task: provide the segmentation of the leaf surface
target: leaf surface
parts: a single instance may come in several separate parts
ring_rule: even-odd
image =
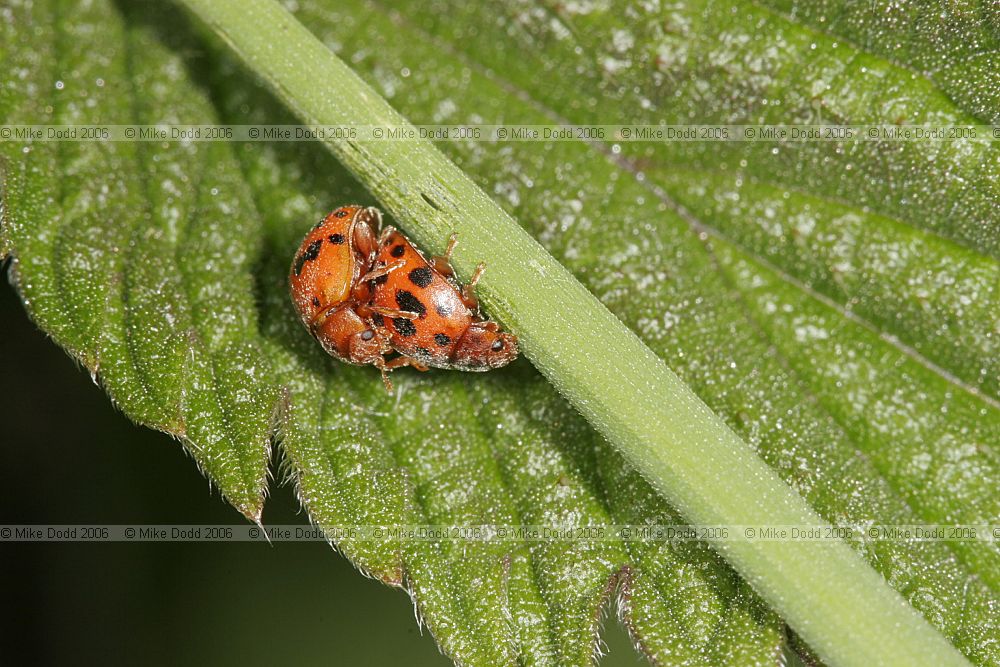
[[[989,142],[878,144],[667,143],[654,145],[569,142],[492,144],[460,141],[440,145],[627,324],[829,521],[844,525],[990,522],[998,513],[996,444],[1000,431],[998,152]],[[0,144],[7,166],[3,246],[13,257],[11,271],[34,320],[93,373],[131,418],[175,434],[230,503],[259,521],[272,439],[310,517],[321,526],[421,524],[541,524],[567,526],[680,522],[679,518],[525,361],[486,375],[399,372],[399,396],[386,397],[375,373],[330,361],[301,328],[287,298],[286,268],[306,229],[330,208],[370,197],[320,146],[307,143],[40,143]],[[839,5],[813,10],[735,2],[618,8],[603,4],[306,2],[296,14],[413,123],[859,122],[892,118],[963,122],[989,117],[994,71],[969,54],[970,33],[985,58],[993,46],[988,20],[968,19],[960,31],[905,30],[895,22],[873,35]],[[335,545],[365,572],[411,591],[420,615],[447,654],[462,664],[589,664],[604,608],[616,600],[636,644],[663,664],[776,664],[791,647],[782,623],[709,547],[693,543],[344,541]],[[291,117],[217,44],[174,9],[154,3],[11,3],[1,23],[0,59],[13,75],[0,90],[0,111],[9,123],[293,123]],[[998,663],[996,545],[859,541],[855,547],[975,663]],[[876,37],[888,34],[906,46],[888,49]],[[34,26],[52,27],[41,44]]]

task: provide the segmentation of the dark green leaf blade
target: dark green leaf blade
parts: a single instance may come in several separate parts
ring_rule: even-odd
[[[278,394],[255,339],[255,312],[249,263],[258,250],[258,221],[229,146],[221,143],[39,142],[24,145],[3,143],[9,194],[3,236],[13,258],[11,273],[34,319],[97,377],[116,403],[133,419],[177,436],[225,497],[248,518],[259,520],[264,498],[271,435]],[[216,116],[206,97],[188,77],[178,55],[146,30],[131,28],[110,3],[43,2],[11,7],[16,13],[2,24],[10,34],[7,70],[26,72],[4,101],[10,123],[90,124],[178,122],[212,122]],[[46,26],[52,42],[36,51],[29,26]]]
[[[400,400],[386,399],[374,373],[327,361],[298,324],[286,297],[286,265],[304,229],[329,207],[369,197],[316,146],[194,144],[38,145],[28,161],[3,145],[9,168],[3,248],[14,253],[21,288],[38,323],[99,375],[110,393],[135,419],[178,434],[228,498],[249,517],[260,518],[269,438],[277,415],[286,468],[312,518],[321,525],[424,523],[561,523],[574,526],[678,520],[650,489],[525,364],[487,377],[399,373]],[[852,524],[976,519],[994,512],[988,484],[997,478],[989,442],[996,440],[996,404],[974,398],[985,420],[969,433],[962,405],[905,437],[898,451],[885,453],[854,407],[830,387],[829,349],[812,360],[795,356],[862,337],[858,352],[879,367],[899,346],[856,330],[812,301],[821,296],[839,305],[861,294],[857,310],[878,331],[900,336],[966,383],[996,396],[996,336],[983,336],[997,297],[994,237],[975,225],[996,189],[974,175],[996,155],[972,145],[973,156],[937,155],[960,176],[937,189],[957,214],[951,221],[936,204],[924,223],[919,194],[937,175],[923,170],[900,188],[864,183],[865,176],[912,160],[910,152],[880,162],[867,153],[794,155],[770,162],[764,152],[681,146],[615,163],[585,144],[490,146],[459,143],[444,148],[559,256],[830,520]],[[344,539],[336,545],[368,574],[411,589],[420,612],[446,652],[463,664],[586,664],[592,656],[601,610],[617,591],[633,636],[647,654],[664,663],[742,664],[777,660],[786,643],[780,623],[705,545],[511,543],[460,548],[449,542],[363,542]],[[508,7],[510,20],[498,26],[490,9],[412,7],[399,14],[360,1],[346,6],[303,3],[302,17],[414,121],[542,122],[647,117],[641,98],[665,101],[655,79],[632,78],[617,63],[615,30],[629,29],[648,58],[664,34],[642,35],[641,27],[660,24],[618,11],[575,16],[572,8]],[[75,52],[59,55],[53,42],[37,56],[3,47],[23,34],[26,18],[3,24],[12,39],[0,45],[5,64],[28,68],[25,87],[0,89],[0,107],[16,122],[39,122],[48,112],[29,84],[54,87],[56,64],[94,50],[96,65],[59,80],[75,95],[99,74],[109,92],[72,98],[99,102],[52,106],[61,123],[84,119],[187,122],[289,119],[219,53],[205,61],[177,14],[147,3],[123,3],[125,23],[108,4],[97,3],[82,17],[70,3],[39,3],[31,22],[72,30]],[[858,544],[886,577],[972,658],[995,663],[995,553],[937,545]],[[839,251],[868,252],[857,236],[807,244],[769,233],[767,203],[790,200],[784,218],[813,206],[824,232],[848,215],[880,229],[882,246],[906,239],[916,256],[963,262],[972,277],[930,290],[920,308],[905,311],[892,282],[916,266],[915,261],[848,281],[838,277]],[[728,118],[752,115],[741,101],[719,111],[717,100],[755,90],[747,69],[700,72],[706,53],[692,50],[685,97]],[[667,18],[689,26],[667,46],[708,45],[741,21],[717,22],[728,3]],[[815,322],[833,317],[832,338],[801,337],[789,319],[762,317],[777,296]],[[799,26],[755,8],[751,15],[795,42],[795,57],[806,51]],[[914,390],[949,399],[941,377],[917,368],[906,375]],[[919,438],[947,436],[928,463],[911,447]],[[861,176],[827,177],[827,156],[843,165],[857,159]],[[745,186],[730,177],[740,160],[749,160],[761,180]],[[788,169],[804,163],[801,192],[785,198]],[[635,176],[644,157],[653,159],[643,175],[671,196],[650,191]],[[715,243],[691,234],[690,223],[731,239]],[[868,57],[833,46],[829,64]],[[96,24],[115,27],[104,45],[92,44]],[[738,208],[698,185],[751,202]],[[751,60],[759,43],[730,48]],[[962,491],[954,503],[936,501],[951,487]],[[558,76],[568,70],[580,75],[573,86]],[[777,72],[792,60],[767,60]],[[712,96],[694,94],[708,80]]]

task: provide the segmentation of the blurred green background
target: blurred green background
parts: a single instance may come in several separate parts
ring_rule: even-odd
[[[411,602],[402,592],[365,578],[323,543],[287,542],[272,545],[243,543],[0,543],[0,578],[8,620],[0,625],[0,663],[16,656],[31,657],[34,664],[106,663],[256,665],[272,664],[449,665],[427,633],[418,631]],[[3,479],[0,488],[0,524],[238,524],[245,520],[220,499],[174,439],[130,423],[77,365],[32,324],[5,278],[0,286],[0,367],[3,379]],[[289,486],[273,487],[263,515],[265,524],[307,524]],[[605,623],[606,656],[601,665],[645,665],[612,615]]]

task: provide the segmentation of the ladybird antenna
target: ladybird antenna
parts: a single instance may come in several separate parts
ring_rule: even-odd
[[[385,387],[388,394],[392,395],[394,392],[394,388],[388,374],[388,370],[384,361],[385,360],[380,358],[382,362],[377,365],[381,373],[383,383]]]

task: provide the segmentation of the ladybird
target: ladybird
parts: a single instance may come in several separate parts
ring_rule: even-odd
[[[486,266],[480,263],[469,285],[459,286],[449,260],[457,241],[453,233],[444,256],[427,259],[408,239],[392,227],[381,228],[381,213],[376,208],[351,205],[334,210],[307,234],[293,260],[289,275],[292,301],[305,326],[329,354],[345,362],[379,367],[386,390],[393,391],[387,371],[408,365],[423,371],[433,367],[481,372],[506,365],[518,355],[517,338],[481,316],[474,290]],[[399,356],[385,359],[395,351]]]
[[[357,311],[357,305],[369,299],[366,280],[362,280],[370,269],[377,246],[376,234],[381,224],[381,215],[377,208],[351,205],[338,208],[321,221],[307,234],[293,260],[289,274],[292,301],[303,323],[329,354],[343,361],[361,365],[372,364],[381,368],[384,364],[384,355],[391,352],[387,334],[383,331],[374,329]]]
[[[474,289],[486,267],[481,262],[468,285],[458,286],[449,260],[458,240],[454,233],[450,239],[445,255],[428,260],[403,234],[390,226],[381,233],[372,266],[370,286],[370,303],[372,327],[387,331],[391,345],[402,357],[393,360],[394,367],[410,365],[422,371],[430,367],[470,371],[485,371],[505,366],[518,356],[517,338],[512,334],[501,331],[497,324],[481,317]]]

